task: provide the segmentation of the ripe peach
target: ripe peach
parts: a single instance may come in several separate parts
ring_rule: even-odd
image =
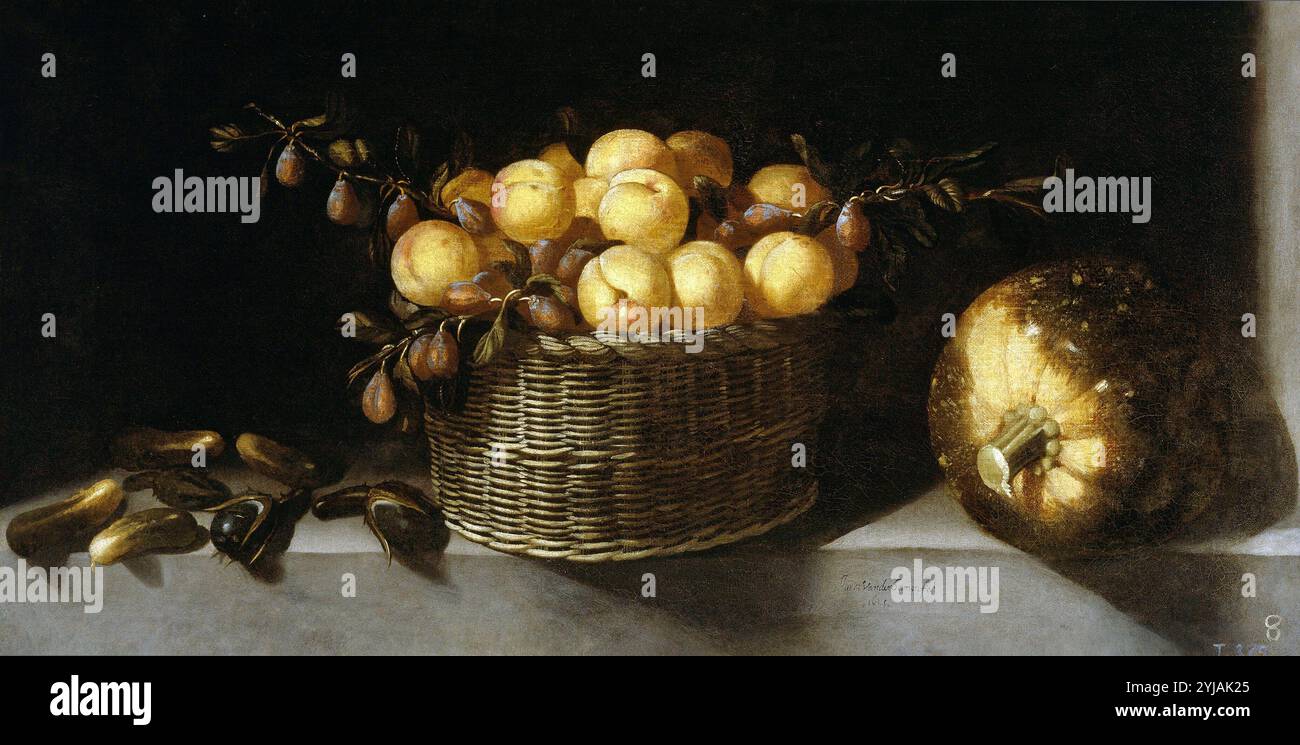
[[[731,151],[727,143],[718,137],[702,131],[688,130],[673,134],[666,141],[666,145],[674,154],[678,171],[679,182],[687,194],[695,194],[693,178],[698,175],[707,176],[724,187],[730,186],[733,176],[733,163]]]
[[[626,242],[656,253],[665,253],[678,245],[682,238],[689,218],[689,204],[683,191],[671,177],[658,171],[647,169],[634,169],[617,173],[610,181],[610,189],[601,200],[598,216],[599,225],[607,239]]]
[[[440,191],[439,198],[443,205],[450,205],[456,198],[463,197],[487,204],[491,203],[493,175],[485,170],[474,168],[469,168],[456,175],[447,182]]]
[[[575,213],[576,217],[585,217],[597,220],[600,202],[609,188],[609,183],[606,179],[584,177],[573,181],[576,201]]]
[[[629,245],[619,245],[608,249],[586,263],[579,277],[577,289],[579,307],[584,320],[596,328],[604,324],[626,325],[628,307],[620,301],[646,308],[667,308],[673,301],[672,284],[666,266],[657,255]]]
[[[472,237],[479,250],[482,257],[482,268],[491,268],[495,263],[502,262],[515,263],[515,254],[505,245],[503,236],[497,232],[488,235]]]
[[[556,167],[565,177],[571,181],[585,177],[584,167],[574,158],[566,144],[561,142],[551,144],[543,148],[538,156],[539,160],[546,162]]]
[[[697,240],[682,245],[668,256],[668,267],[674,290],[674,305],[684,309],[703,308],[704,328],[725,325],[734,321],[739,314],[744,298],[745,279],[741,263],[734,253],[717,242]]]
[[[570,246],[575,242],[580,240],[597,241],[607,240],[595,218],[575,217],[568,229],[556,240],[563,245]]]
[[[751,179],[748,186],[755,202],[772,204],[800,213],[817,202],[831,199],[832,195],[825,187],[815,181],[806,166],[789,164],[778,164],[763,167]],[[796,204],[800,196],[803,203]]]
[[[483,254],[471,236],[456,224],[440,220],[427,220],[418,223],[407,230],[393,247],[390,265],[393,280],[398,291],[410,301],[420,305],[433,306],[439,303],[452,282],[471,279],[482,267]]]
[[[525,243],[561,236],[572,222],[575,210],[575,194],[572,184],[557,167],[539,160],[522,160],[507,166],[498,173],[491,188],[502,193],[490,202],[492,215],[498,227],[510,238]]]
[[[664,173],[675,180],[678,176],[675,156],[664,142],[651,133],[633,129],[619,129],[604,134],[593,143],[586,158],[585,170],[588,177],[608,179],[623,171],[648,168]]]
[[[798,315],[815,311],[831,297],[835,283],[835,268],[829,250],[814,238],[787,231],[769,234],[758,240],[750,249],[745,259],[744,270],[747,279],[746,294],[750,304],[760,317],[773,318]]]

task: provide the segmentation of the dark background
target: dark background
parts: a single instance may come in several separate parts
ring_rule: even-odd
[[[1044,173],[1062,151],[1086,174],[1154,177],[1153,221],[1139,227],[1123,215],[1061,218],[1017,249],[1017,260],[1100,249],[1138,255],[1209,319],[1235,324],[1254,296],[1251,226],[1253,82],[1240,77],[1241,54],[1251,50],[1257,9],[1249,5],[895,4],[452,3],[276,4],[234,2],[169,10],[151,2],[109,11],[97,3],[6,4],[0,87],[0,197],[4,206],[0,272],[3,300],[0,476],[11,498],[29,493],[39,480],[93,466],[109,433],[126,423],[224,431],[306,429],[347,440],[369,431],[342,394],[341,376],[361,351],[331,329],[340,313],[373,302],[376,282],[357,231],[331,225],[322,212],[331,179],[320,169],[295,192],[272,185],[257,224],[243,225],[234,214],[154,214],[151,181],[180,167],[189,175],[258,175],[265,152],[214,153],[208,146],[208,126],[244,119],[240,107],[251,100],[292,120],[320,113],[327,91],[343,92],[378,138],[404,119],[422,126],[428,148],[445,149],[458,128],[473,134],[480,164],[492,170],[519,155],[510,146],[538,136],[559,106],[572,105],[591,126],[637,125],[665,135],[678,128],[708,129],[732,142],[740,178],[767,162],[794,162],[787,134],[801,131],[831,156],[869,137],[907,136],[924,152],[965,149],[991,139],[1002,144],[989,168],[1007,177]],[[906,291],[944,306],[951,288],[911,286]],[[916,260],[962,266],[962,255],[941,250]],[[358,55],[358,78],[338,76],[343,52]],[[40,55],[57,53],[58,78],[40,77]],[[940,55],[957,54],[958,78],[940,78]],[[40,338],[40,316],[57,314],[58,338]],[[658,78],[641,78],[642,53],[657,54]]]

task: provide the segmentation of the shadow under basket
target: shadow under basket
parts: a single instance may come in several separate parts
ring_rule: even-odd
[[[471,371],[462,408],[444,411],[425,398],[434,497],[449,527],[470,540],[507,553],[590,562],[637,559],[703,550],[759,535],[800,515],[815,502],[817,485],[811,464],[817,428],[827,408],[826,360],[836,316],[825,313],[706,330],[697,353],[683,340],[638,343],[600,334],[577,334],[562,339],[537,333],[515,334],[491,365]],[[806,448],[806,465],[795,465],[798,444]]]

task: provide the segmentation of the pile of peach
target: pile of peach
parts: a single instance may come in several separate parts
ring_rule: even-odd
[[[778,318],[813,312],[854,284],[859,267],[855,252],[865,248],[871,231],[854,204],[845,205],[838,225],[811,236],[793,231],[807,207],[832,198],[803,165],[772,164],[757,171],[746,185],[734,184],[730,146],[718,137],[699,131],[678,132],[665,141],[645,131],[626,129],[608,132],[593,143],[582,165],[562,142],[545,147],[536,158],[512,163],[494,175],[477,168],[463,170],[445,183],[436,197],[459,221],[419,220],[413,206],[399,198],[388,210],[388,232],[396,239],[390,266],[396,289],[414,304],[444,308],[455,315],[478,315],[511,300],[529,323],[551,333],[600,327],[631,309],[699,309],[706,329],[750,318]],[[507,240],[528,246],[532,275],[548,275],[550,292],[521,297],[499,267],[518,259]],[[692,199],[700,199],[697,176],[710,178],[727,203],[725,221],[703,213],[688,236]],[[598,252],[593,247],[616,244]]]

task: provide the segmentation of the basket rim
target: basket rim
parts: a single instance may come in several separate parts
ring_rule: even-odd
[[[686,343],[689,337],[683,331],[671,331],[666,338],[625,339],[612,332],[580,331],[559,335],[550,334],[531,327],[523,331],[512,330],[504,351],[519,357],[544,357],[569,360],[575,356],[608,358],[612,355],[635,360],[655,357],[708,358],[745,350],[763,350],[797,343],[812,334],[824,334],[839,325],[840,313],[824,308],[813,313],[783,318],[764,319],[709,328],[697,333],[702,337],[699,351],[691,351]]]

